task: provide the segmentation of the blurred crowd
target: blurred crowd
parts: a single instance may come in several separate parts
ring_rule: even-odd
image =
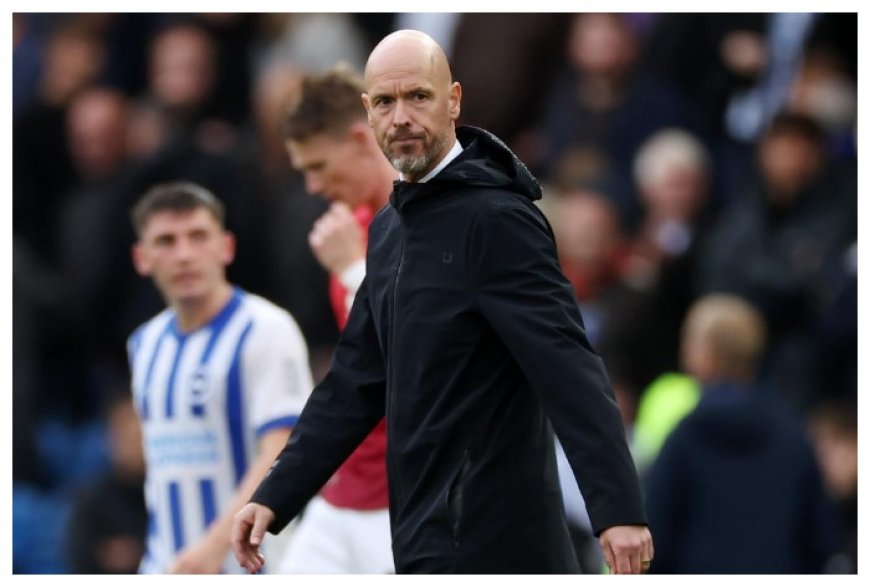
[[[484,127],[502,138],[541,180],[564,271],[574,286],[590,340],[607,365],[643,476],[671,427],[646,434],[660,422],[677,422],[693,408],[698,381],[686,380],[684,321],[692,304],[710,293],[728,293],[749,303],[762,319],[767,338],[752,384],[798,418],[831,502],[837,552],[816,571],[857,571],[857,14],[597,14],[412,14],[42,14],[13,14],[13,572],[135,572],[142,549],[145,520],[140,489],[144,471],[129,394],[125,340],[132,330],[164,307],[151,283],[136,275],[129,257],[134,234],[128,218],[133,202],[156,182],[185,179],[205,186],[226,204],[228,228],[238,236],[238,255],[228,274],[232,281],[283,306],[295,316],[309,345],[315,379],[325,372],[337,334],[328,299],[328,278],[309,250],[307,234],[328,203],[305,192],[304,179],[290,167],[282,137],[282,118],[303,73],[344,65],[360,73],[370,50],[384,34],[406,27],[425,31],[444,47],[463,92],[461,123]]]

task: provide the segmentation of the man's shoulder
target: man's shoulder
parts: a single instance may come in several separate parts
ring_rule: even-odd
[[[444,191],[451,196],[450,200],[461,205],[476,206],[487,208],[508,205],[523,205],[532,203],[530,198],[503,181],[499,183],[490,183],[478,180],[471,176],[467,176],[461,179],[453,178],[450,182],[446,181],[442,183]]]
[[[255,338],[264,338],[268,344],[276,343],[276,337],[280,336],[283,342],[290,336],[302,338],[301,331],[295,319],[287,310],[264,297],[253,293],[245,292],[242,302],[242,309],[252,328],[251,336]]]
[[[472,207],[472,215],[482,222],[484,227],[492,228],[496,227],[504,231],[513,231],[524,226],[529,227],[535,227],[535,231],[543,229],[549,234],[548,223],[542,210],[532,201],[522,194],[512,190],[497,188],[470,188],[468,199]]]
[[[256,325],[257,323],[270,324],[280,324],[295,323],[293,316],[284,308],[264,297],[253,293],[245,292],[242,302],[242,309]]]
[[[260,295],[246,291],[242,293],[241,308],[243,311],[258,317],[260,316],[273,317],[288,313],[285,310],[270,300]]]
[[[473,190],[473,195],[475,199],[484,210],[494,212],[505,210],[514,210],[526,213],[535,213],[536,207],[534,203],[527,197],[519,192],[504,188],[496,187],[483,187],[479,188],[471,186],[468,190]]]
[[[138,326],[128,337],[128,343],[135,343],[141,340],[151,333],[157,332],[161,332],[166,329],[175,313],[169,308],[165,308],[157,314]]]

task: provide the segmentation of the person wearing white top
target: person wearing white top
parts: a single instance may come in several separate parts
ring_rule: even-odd
[[[142,425],[147,471],[145,494],[149,518],[146,552],[138,569],[143,573],[235,573],[243,571],[230,554],[231,517],[247,500],[284,445],[312,389],[307,347],[297,323],[286,311],[227,282],[225,270],[234,257],[235,239],[224,227],[223,206],[211,193],[196,184],[174,183],[153,187],[138,203],[131,214],[139,238],[132,251],[135,268],[142,275],[152,278],[169,307],[137,329],[128,340],[133,398]]]

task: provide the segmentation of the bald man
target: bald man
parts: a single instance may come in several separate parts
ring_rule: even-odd
[[[515,155],[495,136],[474,127],[457,128],[462,90],[452,79],[444,52],[432,39],[416,31],[399,31],[383,39],[368,58],[362,99],[381,150],[402,178],[370,226],[366,278],[358,291],[329,373],[314,391],[284,450],[248,504],[236,516],[232,540],[239,564],[256,573],[264,563],[258,549],[266,532],[279,533],[385,414],[387,422],[387,459],[394,562],[398,573],[571,573],[580,571],[566,525],[556,469],[553,429],[558,433],[585,496],[589,515],[609,565],[616,573],[640,573],[648,567],[654,553],[637,477],[630,457],[614,396],[602,363],[588,343],[570,285],[560,270],[551,229],[533,202],[541,197],[541,187]]]

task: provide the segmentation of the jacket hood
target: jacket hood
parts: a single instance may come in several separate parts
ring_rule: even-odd
[[[391,199],[392,204],[399,209],[422,197],[453,188],[458,184],[467,187],[497,188],[521,194],[533,201],[542,198],[542,190],[537,180],[513,152],[497,137],[488,131],[473,126],[463,126],[456,129],[457,138],[463,148],[463,152],[435,177],[423,184],[397,181]]]
[[[695,422],[698,432],[697,438],[707,449],[719,454],[744,457],[760,453],[774,440],[776,427],[779,420],[775,408],[762,398],[759,390],[741,386],[721,385],[706,386],[695,412]]]

